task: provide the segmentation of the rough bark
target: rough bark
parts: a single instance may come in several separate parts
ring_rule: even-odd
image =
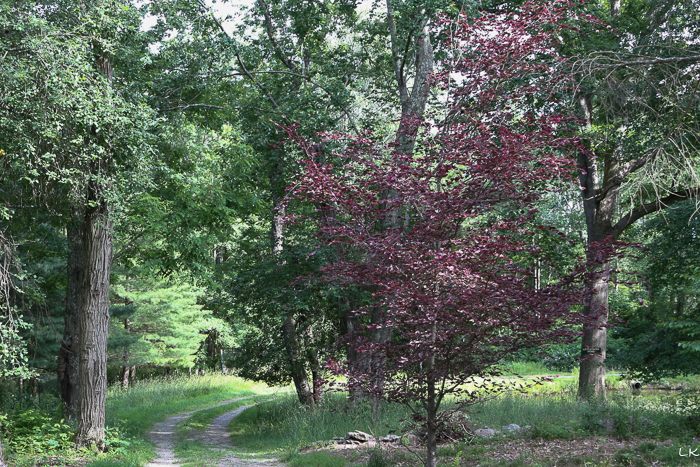
[[[402,119],[397,134],[397,151],[406,154],[411,154],[414,149],[416,132],[415,119],[419,120],[423,117],[428,98],[430,86],[429,79],[434,67],[434,53],[429,32],[428,18],[423,19],[419,27],[420,35],[416,38],[415,51],[415,66],[412,86],[409,92],[408,79],[404,69],[404,64],[409,61],[406,55],[409,49],[408,44],[404,49],[406,53],[402,53],[395,21],[392,0],[387,0],[387,22],[390,36],[393,66],[401,105]],[[410,36],[407,41],[414,40]]]
[[[58,358],[58,377],[61,390],[61,398],[67,419],[76,419],[78,414],[79,360],[79,321],[81,305],[81,292],[84,270],[84,257],[83,236],[81,228],[81,220],[75,220],[69,224],[67,231],[68,250],[67,259],[67,281],[63,337],[60,346]]]
[[[586,284],[586,296],[583,313],[589,320],[583,329],[579,386],[579,397],[605,397],[605,366],[607,335],[609,278],[609,265],[599,265],[601,273]],[[603,197],[596,196],[601,188],[601,182],[596,163],[588,152],[580,152],[579,157],[579,180],[581,184],[584,211],[587,230],[588,255],[592,254],[591,247],[604,241],[612,235],[615,212],[618,202],[620,185],[611,187]],[[618,166],[610,153],[604,160],[603,184],[616,175]],[[591,102],[589,96],[582,96],[580,103],[589,126],[591,123]]]
[[[90,186],[88,197],[91,202],[86,210],[83,228],[85,259],[85,267],[80,318],[80,357],[79,412],[76,442],[77,446],[87,446],[102,451],[105,447],[105,410],[107,383],[107,366],[106,362],[109,316],[109,296],[110,274],[113,250],[112,237],[112,223],[109,210],[104,199],[100,199],[94,186]]]
[[[393,68],[400,100],[402,116],[395,140],[396,144],[395,151],[399,154],[413,154],[418,127],[417,123],[423,118],[428,98],[430,86],[429,79],[434,67],[434,53],[429,33],[428,18],[423,19],[419,27],[420,34],[415,40],[414,54],[415,66],[412,85],[409,91],[409,79],[403,65],[409,61],[407,55],[409,48],[407,43],[402,54],[395,22],[392,0],[386,0],[387,12],[387,22],[391,44]],[[380,344],[389,340],[391,336],[391,328],[384,325],[385,320],[383,310],[377,308],[371,312],[371,323],[375,326],[369,336],[372,343]],[[382,374],[385,357],[379,351],[369,355],[363,355],[357,365],[377,374]],[[396,207],[389,211],[382,227],[386,229],[398,229],[400,225],[400,208]],[[374,395],[369,398],[373,417],[377,421],[381,415],[381,398]],[[398,198],[398,192],[392,187],[382,193],[382,198],[389,203]],[[376,390],[380,394],[384,386],[382,380],[378,377]],[[409,35],[407,41],[414,40]]]
[[[312,406],[314,403],[313,395],[309,385],[307,373],[303,362],[296,331],[296,323],[291,311],[285,317],[283,324],[283,336],[290,366],[290,371],[300,403],[307,406]]]

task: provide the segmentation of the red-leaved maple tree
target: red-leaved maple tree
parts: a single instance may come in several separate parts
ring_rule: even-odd
[[[434,89],[447,100],[442,122],[413,121],[417,145],[413,154],[402,154],[399,145],[382,146],[368,134],[362,137],[334,134],[323,134],[326,148],[336,148],[331,156],[318,157],[318,146],[290,134],[308,155],[304,172],[289,190],[292,198],[314,203],[321,240],[335,246],[339,259],[323,269],[324,279],[341,286],[348,284],[372,294],[371,302],[352,311],[364,325],[346,338],[360,359],[332,363],[334,370],[347,376],[347,387],[362,394],[372,394],[410,407],[427,429],[427,466],[434,467],[439,408],[448,396],[468,406],[501,387],[488,380],[502,373],[498,363],[522,349],[569,340],[581,316],[571,308],[582,303],[582,293],[572,272],[560,271],[560,280],[536,288],[532,279],[535,259],[543,259],[532,238],[544,228],[535,224],[532,206],[554,179],[573,175],[575,152],[582,149],[575,130],[579,124],[555,92],[567,87],[563,76],[555,71],[561,59],[556,54],[557,35],[568,6],[558,1],[546,5],[526,3],[519,11],[443,22],[452,52],[440,73],[434,76]],[[374,339],[378,327],[386,331],[388,339]]]

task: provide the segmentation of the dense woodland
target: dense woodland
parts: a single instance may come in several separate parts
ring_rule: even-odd
[[[17,391],[59,393],[65,417],[75,423],[77,444],[104,447],[106,386],[163,375],[221,372],[275,385],[293,383],[300,404],[315,406],[331,382],[341,382],[356,400],[368,400],[377,413],[384,399],[412,407],[428,427],[427,466],[435,466],[432,432],[444,397],[455,397],[468,407],[482,397],[463,389],[476,378],[499,377],[511,361],[541,361],[555,372],[580,367],[579,396],[605,397],[605,369],[615,368],[644,381],[700,371],[700,227],[697,209],[700,120],[700,4],[695,0],[558,1],[554,2],[406,0],[260,0],[244,5],[187,0],[9,1],[0,2],[0,292],[0,400]]]

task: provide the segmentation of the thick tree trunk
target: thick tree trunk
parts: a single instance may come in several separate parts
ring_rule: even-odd
[[[609,264],[595,265],[598,274],[586,284],[586,295],[583,313],[588,320],[583,329],[578,397],[605,397],[605,368],[608,318]],[[608,182],[617,176],[618,164],[612,154],[607,154],[604,159],[603,183],[601,184],[595,161],[591,159],[590,154],[582,152],[579,156],[579,178],[582,189],[583,204],[587,231],[588,259],[592,261],[596,244],[601,244],[609,238],[614,239],[614,221],[619,195],[619,185],[609,187],[603,194],[601,190]],[[589,125],[591,121],[591,104],[588,96],[582,96],[581,105]]]
[[[58,377],[61,390],[61,398],[66,415],[68,419],[76,419],[78,414],[79,360],[79,326],[81,303],[82,299],[81,294],[85,262],[84,257],[83,234],[81,229],[82,219],[74,219],[67,227],[68,250],[67,259],[67,280],[63,338],[60,346],[58,358]]]
[[[587,295],[584,306],[584,315],[590,320],[584,327],[582,342],[578,397],[587,398],[593,397],[600,398],[605,398],[606,394],[605,382],[606,372],[606,359],[609,282],[608,284],[609,268],[605,263],[601,268],[601,274],[586,284],[586,291]]]
[[[581,364],[579,378],[579,397],[605,397],[605,368],[607,333],[609,281],[609,264],[596,265],[596,275],[585,284],[586,290],[583,313],[588,321],[585,325],[583,330],[581,354]],[[593,259],[591,249],[603,242],[612,235],[612,224],[617,201],[617,192],[598,200],[588,194],[596,191],[587,189],[583,192],[588,238],[589,260]],[[595,170],[589,166],[588,171],[589,178],[595,178]]]
[[[113,250],[112,237],[112,221],[105,200],[99,198],[94,187],[90,187],[88,197],[95,205],[87,207],[83,228],[85,255],[85,270],[80,321],[80,351],[79,420],[75,443],[79,446],[91,446],[100,451],[104,450],[105,408],[107,384],[107,368],[106,361],[109,315],[109,297],[110,275]]]
[[[312,406],[314,402],[313,394],[310,388],[306,367],[303,360],[303,355],[296,328],[296,321],[294,317],[294,310],[288,310],[284,312],[281,330],[290,369],[290,375],[294,383],[299,400],[303,405]],[[284,218],[286,214],[285,207],[283,200],[285,186],[284,175],[284,169],[281,156],[274,162],[269,174],[271,188],[273,192],[273,204],[271,224],[271,252],[280,265],[285,264],[281,256],[284,250]]]
[[[419,26],[420,34],[415,40],[415,66],[412,86],[409,91],[408,77],[404,72],[403,64],[409,61],[401,54],[407,52],[409,47],[402,47],[399,42],[401,37],[397,32],[392,0],[386,0],[387,12],[387,22],[391,43],[392,58],[401,107],[402,117],[396,136],[396,154],[413,154],[419,121],[423,118],[428,98],[430,86],[429,80],[434,68],[434,53],[429,32],[429,18],[425,18]],[[386,357],[382,352],[378,351],[359,356],[358,366],[364,370],[372,372],[377,393],[369,396],[373,419],[377,420],[381,417],[382,398],[376,394],[381,394],[384,385],[383,376]],[[386,343],[391,337],[391,328],[385,325],[384,309],[376,308],[371,313],[371,323],[373,327],[369,332],[369,339],[374,344]],[[382,228],[395,230],[400,227],[399,206],[387,213]],[[382,193],[383,198],[388,203],[398,198],[398,192],[393,188],[389,188]]]

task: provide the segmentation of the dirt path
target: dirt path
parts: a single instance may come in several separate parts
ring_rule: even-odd
[[[214,419],[204,432],[200,432],[197,437],[205,444],[216,450],[221,451],[226,453],[223,459],[211,464],[220,467],[258,467],[262,466],[273,467],[282,467],[282,464],[277,463],[270,459],[253,459],[241,458],[237,456],[231,451],[232,443],[230,434],[226,429],[235,416],[254,405],[247,405],[222,415]]]
[[[217,467],[258,467],[262,466],[273,467],[281,467],[283,466],[268,459],[247,459],[236,456],[232,451],[231,437],[226,428],[233,418],[253,405],[247,405],[236,409],[214,419],[204,431],[193,435],[193,440],[197,439],[217,450],[227,453],[222,459],[211,463]],[[179,424],[185,421],[192,414],[198,411],[237,401],[245,398],[237,398],[222,401],[212,406],[192,411],[186,412],[170,417],[163,421],[155,424],[149,434],[149,438],[156,446],[157,458],[145,466],[149,467],[175,466],[179,464],[174,454],[174,449],[176,441],[176,430]]]

